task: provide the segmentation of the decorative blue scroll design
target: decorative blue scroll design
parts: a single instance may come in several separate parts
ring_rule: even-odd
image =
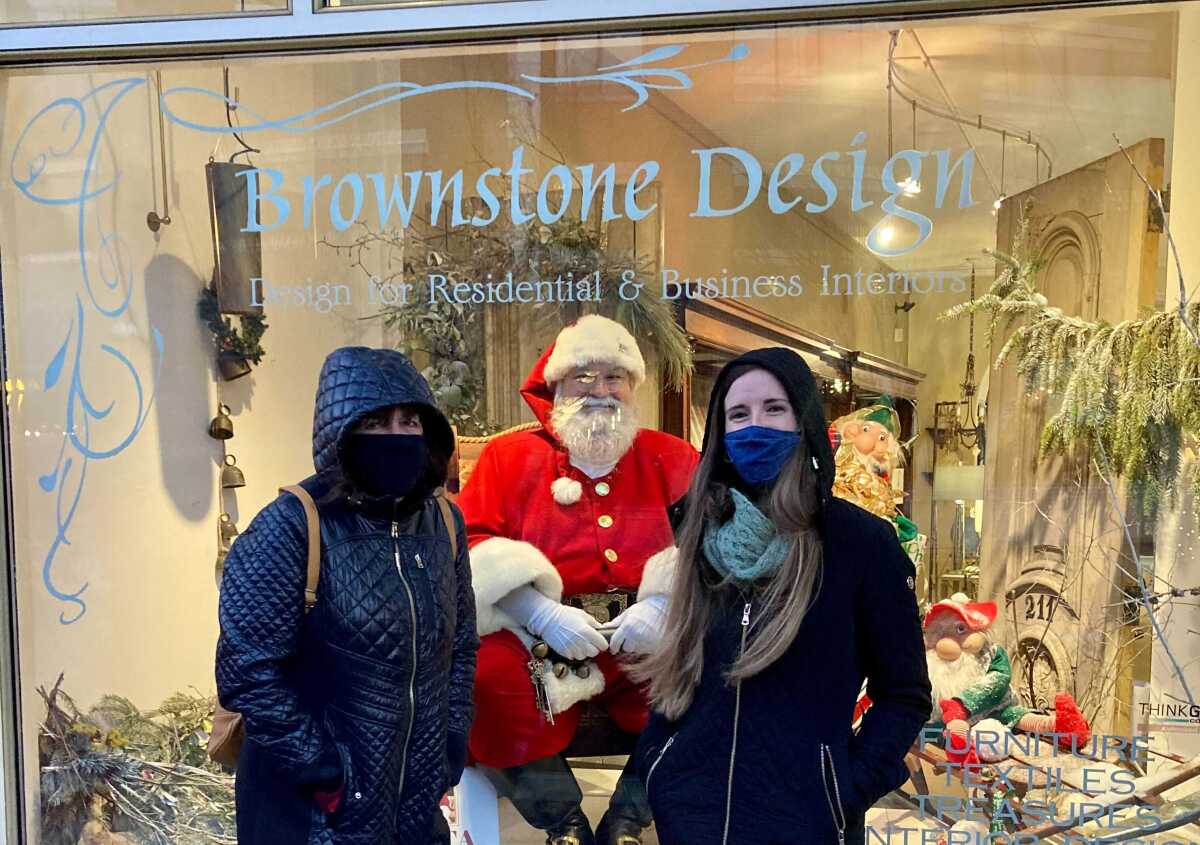
[[[173,87],[162,92],[161,102],[164,115],[175,124],[197,131],[218,134],[249,133],[266,130],[274,130],[291,134],[306,134],[338,124],[357,115],[391,103],[422,95],[452,90],[473,89],[493,90],[532,100],[537,98],[532,92],[510,84],[481,81],[458,81],[426,85],[404,82],[382,83],[310,111],[278,119],[270,119],[219,93],[201,87],[191,86]],[[224,123],[214,124],[202,123],[182,117],[170,106],[170,99],[188,94],[219,101],[222,106],[229,105],[237,108],[238,115],[248,115],[250,121],[231,127]]]
[[[655,63],[670,59],[682,52],[686,45],[676,45],[663,46],[624,62],[599,68],[597,73],[587,75],[555,77],[522,74],[522,79],[543,84],[567,84],[583,82],[610,82],[625,86],[636,94],[636,100],[622,111],[627,112],[638,108],[648,100],[650,90],[687,90],[693,87],[692,79],[686,71],[728,62],[740,61],[750,53],[746,44],[736,44],[725,57],[695,64],[672,67],[656,67]]]
[[[81,98],[61,97],[40,110],[20,132],[10,163],[10,180],[27,199],[42,206],[74,206],[78,256],[82,285],[93,314],[109,319],[123,318],[129,310],[134,274],[122,240],[108,218],[116,216],[103,200],[118,189],[121,173],[115,155],[104,156],[108,120],[121,100],[146,82],[141,78],[125,78],[102,84]],[[83,597],[89,582],[72,588],[61,587],[54,573],[62,548],[72,545],[68,535],[84,493],[90,461],[113,458],[129,448],[142,429],[155,400],[164,350],[164,339],[157,328],[151,327],[154,367],[151,392],[147,395],[143,375],[127,355],[108,343],[88,343],[85,299],[76,292],[74,315],[69,321],[65,337],[44,371],[42,388],[49,393],[65,382],[63,413],[64,437],[53,469],[37,478],[42,491],[55,495],[55,531],[42,562],[42,581],[50,596],[68,606],[58,617],[64,626],[76,622],[88,611]],[[84,368],[93,373],[99,364],[115,362],[124,373],[128,392],[125,399],[96,403],[84,385]],[[93,425],[105,420],[126,400],[132,405],[131,421],[104,445],[93,444]],[[73,173],[80,152],[84,158],[78,179],[64,178],[63,173]],[[55,162],[66,165],[55,173]]]
[[[197,86],[176,86],[163,91],[159,100],[165,117],[176,124],[199,132],[228,135],[271,130],[289,134],[306,134],[323,129],[388,104],[419,96],[454,90],[489,90],[536,101],[537,94],[519,86],[495,81],[461,80],[422,85],[408,82],[382,83],[309,111],[274,119],[266,117],[220,93]],[[685,50],[686,44],[661,47],[622,63],[600,68],[597,74],[561,77],[522,75],[523,79],[541,84],[572,84],[584,82],[606,82],[620,84],[636,92],[636,102],[621,111],[629,111],[646,103],[650,90],[685,90],[693,87],[692,79],[685,71],[743,59],[750,53],[746,44],[735,45],[725,57],[705,62],[675,67],[655,67],[654,63],[670,59]],[[209,123],[183,117],[170,101],[189,96],[218,102],[236,108],[239,115],[246,118],[232,128],[226,122]]]

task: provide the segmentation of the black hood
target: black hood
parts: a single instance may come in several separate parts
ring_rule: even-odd
[[[319,378],[315,403],[313,433],[314,466],[319,474],[339,469],[341,447],[356,423],[370,413],[384,407],[403,404],[416,406],[420,414],[429,448],[448,460],[455,449],[455,438],[449,422],[437,407],[432,393],[426,381],[405,356],[396,350],[361,347],[344,347],[331,352],[326,359]],[[431,479],[435,487],[446,482],[443,478]]]
[[[809,452],[817,461],[817,479],[821,502],[826,502],[832,494],[835,470],[833,450],[830,444],[816,380],[805,360],[794,351],[780,346],[749,351],[727,363],[719,373],[710,397],[702,451],[706,453],[711,448],[719,449],[724,458],[724,401],[732,381],[731,374],[734,370],[747,366],[759,367],[772,373],[784,386],[801,427],[801,432]],[[740,481],[731,469],[732,478],[721,479],[729,482]],[[726,461],[718,461],[718,468],[727,466]]]

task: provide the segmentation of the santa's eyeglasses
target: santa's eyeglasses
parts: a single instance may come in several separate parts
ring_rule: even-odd
[[[624,372],[616,372],[603,375],[590,371],[584,371],[569,377],[568,381],[577,387],[584,390],[590,389],[598,383],[602,383],[610,389],[616,389],[630,385],[629,375]]]

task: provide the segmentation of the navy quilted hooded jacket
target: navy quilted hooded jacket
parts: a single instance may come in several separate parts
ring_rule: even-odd
[[[338,454],[345,437],[362,417],[384,406],[417,404],[430,450],[448,458],[453,449],[453,431],[434,403],[429,387],[404,356],[394,351],[350,346],[330,353],[320,375],[315,404],[313,446],[316,474],[300,483],[318,503],[321,520],[322,566],[316,606],[305,615],[306,525],[302,504],[292,495],[282,495],[262,510],[231,547],[222,579],[216,673],[221,705],[244,716],[247,737],[237,770],[237,820],[239,845],[394,845],[429,842],[439,799],[460,774],[472,712],[472,686],[478,642],[462,514],[453,509],[458,555],[454,556],[433,488],[445,478],[429,478],[419,492],[397,502],[344,495]],[[334,791],[343,786],[341,805],[330,815],[320,810],[313,799],[315,791]]]

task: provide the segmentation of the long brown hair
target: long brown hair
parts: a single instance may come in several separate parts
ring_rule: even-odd
[[[708,523],[722,524],[734,514],[730,488],[735,471],[728,463],[721,437],[711,437],[690,484],[685,512],[678,534],[679,555],[663,640],[656,651],[631,668],[635,678],[648,683],[652,705],[670,719],[678,719],[688,709],[701,678],[704,659],[704,638],[711,621],[720,579],[705,560],[702,543]],[[731,684],[760,674],[782,656],[795,639],[805,615],[819,588],[822,554],[817,522],[821,506],[818,481],[806,439],[802,438],[774,483],[759,504],[781,534],[791,542],[784,564],[768,579],[754,585],[753,608],[746,649],[725,675]],[[730,372],[727,385],[756,366],[747,366]],[[718,422],[718,433],[723,434],[724,407],[709,416]],[[803,419],[800,408],[793,409],[798,421]],[[725,402],[723,394],[712,401]]]

